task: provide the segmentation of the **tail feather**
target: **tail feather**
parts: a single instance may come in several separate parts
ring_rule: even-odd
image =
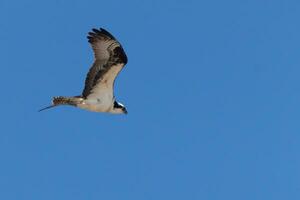
[[[74,99],[74,97],[67,97],[59,96],[57,97],[53,97],[52,104],[56,106],[59,105],[76,105]]]
[[[59,96],[57,97],[53,97],[52,104],[52,105],[46,107],[39,110],[39,112],[44,110],[48,109],[61,105],[69,105],[76,106],[78,102],[78,97],[67,97]]]

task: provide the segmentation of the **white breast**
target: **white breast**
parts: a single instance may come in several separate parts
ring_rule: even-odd
[[[119,64],[112,66],[111,69],[100,78],[98,82],[93,88],[91,92],[83,102],[83,104],[79,105],[78,106],[78,107],[92,111],[99,112],[108,112],[112,110],[113,108],[114,101],[113,86],[114,81],[118,73],[119,73],[123,66],[123,64]]]
[[[114,101],[113,96],[109,93],[104,93],[101,97],[95,98],[90,98],[86,99],[81,103],[83,104],[79,104],[78,107],[92,111],[97,112],[108,112],[112,109]]]

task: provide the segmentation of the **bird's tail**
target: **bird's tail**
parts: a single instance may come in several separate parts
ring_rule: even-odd
[[[52,105],[46,107],[39,110],[40,111],[41,111],[51,108],[61,105],[67,105],[76,106],[79,102],[82,99],[78,97],[67,97],[59,96],[57,97],[53,97],[52,101]]]

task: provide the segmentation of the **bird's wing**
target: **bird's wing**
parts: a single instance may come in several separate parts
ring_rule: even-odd
[[[120,43],[107,31],[101,28],[99,29],[93,29],[93,32],[89,32],[89,35],[87,36],[88,40],[92,47],[94,54],[95,60],[87,75],[85,82],[85,87],[81,95],[85,98],[96,98],[107,92],[113,94],[113,86],[115,78],[127,62],[127,57]]]

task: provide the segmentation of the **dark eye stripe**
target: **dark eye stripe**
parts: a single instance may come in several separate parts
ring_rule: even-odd
[[[114,108],[123,108],[123,106],[119,105],[115,100],[114,104]]]

